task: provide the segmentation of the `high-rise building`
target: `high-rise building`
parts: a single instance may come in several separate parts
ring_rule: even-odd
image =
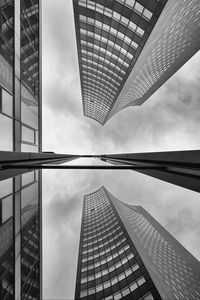
[[[118,200],[103,187],[93,193],[89,194],[84,197],[78,262],[75,299],[107,299],[138,299],[142,300],[153,299],[186,299],[188,300],[200,298],[200,263],[168,232],[141,206],[135,206],[126,204]]]
[[[41,151],[41,75],[40,70],[41,66],[40,37],[40,0],[2,0],[0,3],[0,17],[1,21],[0,28],[0,140],[0,151],[3,151],[4,161],[9,160],[12,154],[17,157],[19,152],[34,152],[36,153]],[[22,175],[17,175],[17,170],[12,170],[4,174],[1,169],[0,188],[0,299],[41,299],[42,292],[41,261],[41,174],[38,170],[29,172]],[[2,180],[5,175],[6,179]]]
[[[130,106],[141,105],[167,80],[193,55],[199,50],[200,44],[198,36],[200,28],[200,2],[196,0],[153,0],[149,1],[143,0],[73,0],[78,53],[84,115],[94,119],[101,124],[105,124],[108,119],[121,110]]]

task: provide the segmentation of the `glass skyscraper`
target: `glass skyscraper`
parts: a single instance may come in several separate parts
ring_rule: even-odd
[[[0,3],[0,37],[1,41],[0,46],[0,151],[9,151],[8,154],[12,152],[16,155],[20,152],[37,152],[41,151],[41,101],[40,44],[40,0],[2,0]],[[7,178],[0,181],[0,299],[41,299],[42,291],[41,276],[41,173],[37,170],[19,175],[16,170],[7,174]],[[4,156],[4,160],[9,160],[9,156],[1,152]],[[0,180],[4,177],[2,170]]]
[[[198,299],[200,296],[200,263],[168,232],[150,215],[140,206],[134,206],[126,204],[118,200],[103,187],[93,193],[89,194],[84,197],[79,253],[76,284],[75,299],[138,299],[142,300],[153,299]]]
[[[144,0],[73,0],[78,53],[84,115],[91,118],[104,125],[112,116],[121,110],[129,106],[141,105],[167,80],[193,55],[199,50],[200,46],[198,37],[200,28],[200,20],[199,13],[200,5],[199,1],[193,0],[152,0],[148,1]]]

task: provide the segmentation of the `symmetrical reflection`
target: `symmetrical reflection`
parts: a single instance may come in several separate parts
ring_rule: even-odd
[[[1,211],[0,220],[0,299],[12,299],[14,292],[14,256],[13,245],[14,247],[13,238],[13,229],[14,231],[13,224],[14,226],[13,217],[13,179],[8,179],[0,182],[0,213]]]
[[[103,187],[93,193],[86,195],[84,199],[81,230],[75,299],[116,299],[150,299],[195,299],[200,296],[199,279],[200,281],[200,263],[179,243],[151,216],[140,206],[134,206],[128,205],[118,200]]]
[[[0,182],[0,209],[1,213],[0,240],[0,299],[13,299],[15,289],[17,292],[17,285],[21,286],[20,291],[21,289],[21,299],[39,299],[40,287],[40,229],[39,206],[38,185],[38,171],[33,171],[33,172],[21,175],[18,176],[22,184],[20,189],[18,192],[20,195],[20,203],[21,209],[17,213],[14,200],[18,200],[15,193],[13,193],[13,184],[16,179],[11,178],[1,181]],[[16,220],[20,225],[20,233],[21,247],[18,243],[18,238],[14,235]],[[19,256],[20,264],[17,264],[17,259],[15,259],[16,247],[20,247]],[[17,271],[18,268],[18,276],[14,276],[14,270]]]

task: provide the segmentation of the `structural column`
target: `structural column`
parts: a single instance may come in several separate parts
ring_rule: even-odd
[[[13,81],[14,107],[13,133],[14,133],[13,140],[13,150],[19,152],[21,151],[21,82],[20,78],[21,68],[20,58],[21,50],[21,27],[20,23],[21,15],[21,0],[14,0],[14,63]],[[13,198],[14,233],[14,256],[15,260],[14,275],[15,284],[14,293],[14,298],[17,300],[21,298],[21,190],[21,175],[14,177],[13,186],[14,197]]]

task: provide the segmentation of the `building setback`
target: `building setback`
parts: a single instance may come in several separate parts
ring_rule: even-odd
[[[0,151],[3,151],[4,160],[9,160],[12,150],[16,158],[19,152],[32,152],[36,153],[41,151],[41,84],[40,61],[40,0],[7,0],[5,1],[0,1],[0,16],[1,20],[0,33],[1,44],[0,59]],[[9,178],[0,181],[0,299],[42,299],[41,274],[41,199],[41,172],[37,170],[22,175],[18,175],[12,178],[10,173]],[[13,176],[17,174],[13,169]],[[8,151],[8,156],[4,155]]]
[[[150,215],[140,206],[134,206],[126,204],[118,200],[103,187],[98,190],[84,197],[78,263],[76,284],[75,299],[138,299],[142,300],[153,299],[186,299],[188,300],[200,298],[200,263],[168,232]]]
[[[149,1],[143,0],[73,0],[78,53],[84,115],[89,117],[104,125],[108,119],[121,110],[129,106],[141,105],[193,55],[199,50],[200,46],[199,38],[200,24],[200,2],[196,0],[153,0]]]

